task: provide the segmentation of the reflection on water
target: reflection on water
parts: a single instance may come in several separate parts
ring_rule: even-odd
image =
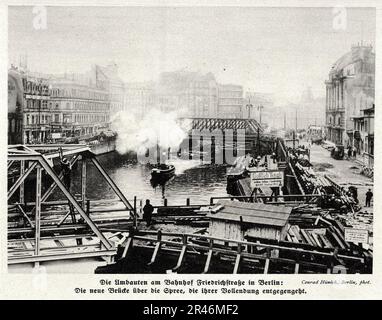
[[[176,166],[175,174],[167,181],[151,181],[151,167],[139,164],[133,159],[127,156],[122,156],[115,152],[98,157],[99,161],[127,198],[132,200],[135,195],[139,199],[150,199],[154,205],[158,205],[163,204],[163,198],[168,198],[168,205],[178,205],[186,203],[186,198],[190,198],[191,203],[208,203],[211,196],[226,196],[226,167],[215,165],[200,165],[199,161],[187,160],[174,160],[170,162]],[[92,199],[111,199],[116,198],[114,193],[92,164],[88,164],[87,168],[88,178],[87,198]],[[72,192],[80,193],[80,166],[77,167],[73,176],[73,183]]]

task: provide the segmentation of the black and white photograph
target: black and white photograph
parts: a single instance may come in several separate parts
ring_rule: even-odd
[[[179,275],[225,274],[225,280],[236,274],[334,274],[373,275],[375,70],[376,66],[376,7],[336,6],[321,7],[197,6],[145,6],[53,5],[8,5],[8,68],[7,227],[7,273],[12,274],[34,274],[38,268],[49,274],[76,274],[80,275],[133,274]]]

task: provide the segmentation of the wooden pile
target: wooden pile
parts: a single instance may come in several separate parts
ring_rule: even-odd
[[[290,242],[299,243],[305,244],[313,247],[330,249],[337,248],[347,249],[350,245],[345,241],[343,233],[336,227],[331,225],[330,227],[305,228],[301,228],[297,225],[291,225],[288,230],[286,236],[286,240]]]
[[[304,184],[308,186],[309,185],[313,186],[313,188],[326,187],[331,187],[331,182],[325,177],[320,176],[316,175],[316,174],[312,167],[308,166],[302,166],[299,160],[298,162],[296,162],[295,166],[297,170],[295,171],[298,173],[301,180]]]

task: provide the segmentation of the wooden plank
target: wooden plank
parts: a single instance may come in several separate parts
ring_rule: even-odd
[[[325,235],[319,234],[318,235],[320,239],[323,243],[325,248],[333,248],[333,247],[330,242],[326,237]]]
[[[152,257],[149,263],[147,264],[150,265],[152,264],[155,263],[155,261],[161,246],[161,241],[158,241],[155,246]]]
[[[268,274],[270,260],[268,257],[265,261],[264,272],[262,273],[267,274]]]
[[[206,263],[204,268],[203,273],[208,273],[212,257],[213,251],[214,250],[210,249],[207,254],[207,256]]]
[[[129,251],[130,245],[132,248],[133,239],[134,238],[131,237],[127,238],[126,244],[124,250],[122,254],[122,258],[125,258],[127,255],[128,249]]]
[[[235,262],[233,273],[233,274],[237,274],[238,272],[241,258],[241,254],[239,252],[236,257]]]
[[[320,240],[318,236],[315,232],[311,231],[310,234],[313,238],[315,241],[317,245],[317,246],[322,247],[324,246],[322,245]]]
[[[293,232],[299,241],[299,242],[303,242],[303,240],[300,233],[300,228],[296,225],[292,225],[291,228],[293,231]]]
[[[313,246],[315,246],[314,242],[312,242],[311,238],[308,236],[307,232],[303,229],[300,230],[303,237],[306,242],[307,243]]]
[[[178,259],[177,264],[177,265],[171,270],[176,271],[180,268],[187,249],[187,245],[183,245]]]

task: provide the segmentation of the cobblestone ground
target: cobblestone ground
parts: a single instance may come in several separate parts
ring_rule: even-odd
[[[331,157],[329,151],[318,145],[312,145],[311,150],[311,156],[310,160],[314,167],[315,171],[318,175],[326,175],[333,179],[337,183],[347,189],[348,186],[352,185],[358,188],[358,197],[361,204],[364,208],[362,209],[371,212],[373,208],[366,208],[365,205],[365,194],[369,188],[373,190],[373,180],[360,174],[361,167],[357,162],[346,160],[336,160]],[[373,206],[373,199],[371,202],[371,206]]]

